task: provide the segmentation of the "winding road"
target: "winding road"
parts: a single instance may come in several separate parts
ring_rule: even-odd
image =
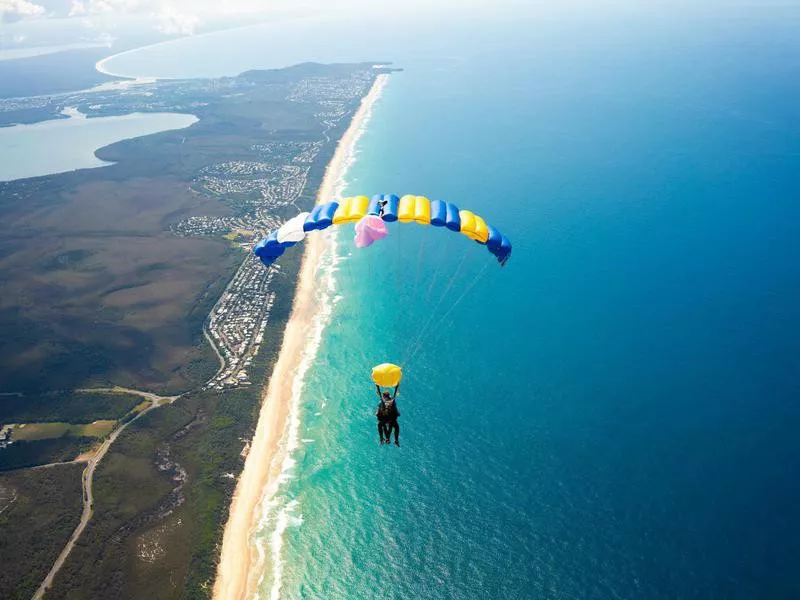
[[[140,418],[151,410],[164,404],[174,402],[180,396],[160,396],[148,392],[119,387],[112,388],[98,388],[77,390],[82,392],[97,393],[126,393],[139,396],[152,403],[130,420],[117,427],[105,440],[100,447],[88,461],[82,475],[83,508],[80,522],[48,573],[33,596],[33,600],[40,600],[51,585],[55,576],[59,571],[91,518],[93,503],[92,486],[93,476],[96,468],[113,443],[126,427]]]

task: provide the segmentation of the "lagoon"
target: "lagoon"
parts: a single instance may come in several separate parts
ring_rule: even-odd
[[[67,108],[64,112],[69,118],[52,120],[0,129],[0,181],[5,181],[56,174],[80,169],[106,166],[112,163],[98,159],[95,154],[98,149],[120,141],[171,130],[186,128],[198,121],[194,115],[175,113],[135,113],[119,116],[88,118],[76,110]]]

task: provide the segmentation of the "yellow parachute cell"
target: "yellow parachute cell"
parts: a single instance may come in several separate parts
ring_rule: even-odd
[[[389,363],[383,363],[372,368],[372,379],[375,384],[384,387],[393,387],[399,385],[402,378],[402,369],[397,365]]]
[[[365,196],[358,196],[354,197],[349,197],[342,199],[333,216],[333,223],[338,225],[345,223],[356,222],[366,215],[369,204],[369,199]]]
[[[475,235],[474,239],[479,242],[484,244],[488,241],[489,233],[488,227],[485,221],[481,216],[475,215]]]
[[[476,240],[476,220],[473,212],[466,210],[461,210],[459,213],[461,225],[460,226],[460,232],[471,239]]]
[[[415,203],[415,214],[414,219],[418,224],[428,225],[430,224],[431,216],[430,200],[426,197],[417,195]]]
[[[410,222],[414,220],[416,215],[416,196],[410,195],[403,195],[400,199],[397,211],[398,221],[405,223]]]

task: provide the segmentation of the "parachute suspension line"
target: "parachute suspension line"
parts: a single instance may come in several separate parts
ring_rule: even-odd
[[[346,270],[346,276],[339,286],[337,296],[343,296],[342,290],[346,289],[353,290],[356,282],[356,278],[353,272],[354,267],[351,264],[355,257],[352,247],[349,243],[341,242],[336,244],[339,254],[339,262],[345,264],[344,270],[339,266],[339,271],[344,275]],[[338,238],[344,237],[344,229],[339,228],[335,231],[331,229],[331,235],[337,235]],[[337,320],[338,324],[342,322]]]
[[[488,272],[489,264],[485,263],[482,269],[476,275],[456,300],[440,318],[440,322],[444,323],[448,317],[469,293],[474,288],[478,285]],[[434,346],[436,341],[440,340],[452,327],[455,322],[455,318],[438,330],[438,335],[433,334]],[[419,344],[414,350],[412,354],[409,358],[406,367],[410,372],[410,365],[423,347],[423,344]]]
[[[457,296],[455,301],[450,304],[444,312],[440,315],[434,313],[430,316],[436,318],[436,324],[430,330],[424,338],[419,340],[412,349],[408,360],[408,364],[418,357],[423,348],[432,340],[440,340],[449,330],[453,326],[455,319],[447,323],[447,318],[460,303],[464,298],[477,284],[483,277],[488,269],[488,265],[484,264],[482,268],[475,274]]]
[[[401,323],[399,306],[402,305],[402,301],[398,302],[402,294],[401,258],[402,244],[402,236],[401,236],[403,225],[399,221],[395,221],[393,225],[397,230],[397,235],[393,238],[396,243],[394,280],[394,288],[392,291],[392,295],[395,300],[393,304],[395,308],[392,311],[392,322],[394,327],[393,336],[388,337],[392,337],[399,335]],[[396,348],[398,339],[395,337],[392,346]],[[384,289],[384,293],[388,292]]]
[[[422,284],[424,270],[423,265],[423,259],[426,254],[428,235],[422,235],[418,253],[415,274],[412,296],[411,297],[413,302],[418,304],[422,294]],[[441,264],[442,260],[437,260],[437,266]],[[426,301],[422,306],[424,307],[428,305]],[[449,238],[452,236],[447,236],[445,237]]]
[[[425,324],[420,330],[414,342],[407,349],[406,354],[412,352],[417,346],[422,344],[428,329],[436,316],[436,312],[452,288],[460,273],[468,255],[468,248],[465,249],[455,271],[431,312],[429,317]]]
[[[422,260],[428,236],[423,234],[422,241],[419,245],[415,276],[413,290],[413,298],[417,299],[417,294],[418,288],[420,281],[420,275]]]
[[[432,292],[439,280],[442,269],[443,260],[436,260],[436,266],[433,277],[431,279],[426,295],[424,304],[427,305],[431,303]],[[453,236],[446,235],[444,238],[442,249],[438,254],[445,256],[450,256],[453,243]]]
[[[368,267],[368,280],[372,285],[373,278],[372,280],[373,274],[373,270],[372,266],[373,260],[371,260],[367,259]]]
[[[353,255],[352,250],[349,249],[349,245],[336,243],[340,253],[339,258],[340,262],[345,263],[345,269],[347,272],[347,281],[348,287],[352,286],[354,279],[352,271],[351,263]],[[340,231],[337,229],[336,231],[332,231],[331,235],[339,236]]]
[[[398,221],[399,226],[398,229],[400,233],[398,234],[399,250],[400,275],[398,297],[401,301],[403,305],[413,302],[414,297],[411,293],[410,280],[410,267],[413,266],[413,253],[408,252],[408,246],[413,237],[411,234],[410,227],[413,223],[402,223]],[[399,328],[397,329],[398,335],[402,336],[404,332],[412,330],[414,312],[410,310],[396,310]],[[396,342],[396,346],[398,350],[402,348],[401,344]],[[403,242],[403,237],[409,238]],[[403,234],[403,230],[407,231]]]

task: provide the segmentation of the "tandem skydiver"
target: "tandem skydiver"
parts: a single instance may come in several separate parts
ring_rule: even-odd
[[[391,396],[389,390],[385,391],[381,394],[380,386],[376,385],[377,393],[379,397],[379,403],[376,412],[378,430],[381,444],[389,444],[391,441],[391,433],[394,429],[395,439],[395,445],[399,447],[399,426],[397,419],[400,415],[396,402],[399,385],[395,386],[394,394]]]

